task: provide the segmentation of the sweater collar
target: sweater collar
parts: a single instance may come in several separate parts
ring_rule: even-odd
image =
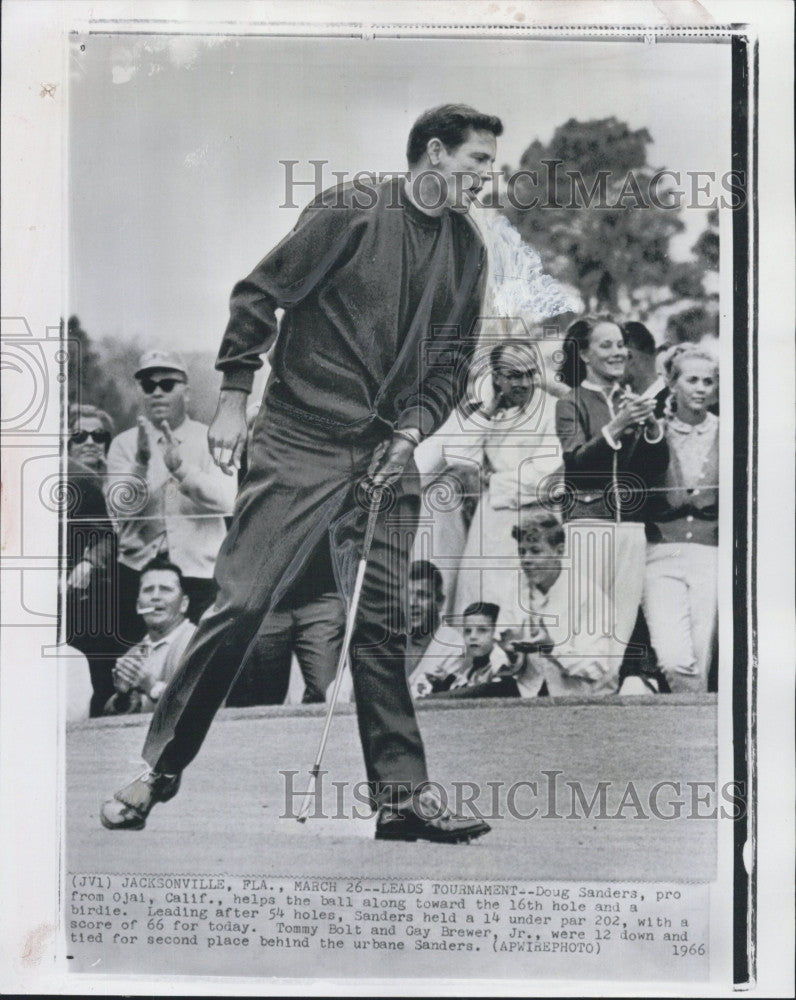
[[[411,201],[406,193],[403,177],[398,177],[396,181],[398,193],[398,199],[406,214],[412,221],[419,225],[429,229],[437,229],[441,228],[443,215],[437,216],[430,216],[423,212]]]
[[[585,379],[579,384],[584,388],[588,389],[601,395],[608,400],[612,400],[617,393],[622,391],[622,387],[618,382],[614,384],[611,390],[607,391],[602,387],[594,383],[587,379]]]

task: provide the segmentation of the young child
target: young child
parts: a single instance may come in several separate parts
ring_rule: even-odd
[[[508,657],[499,644],[496,634],[496,625],[500,610],[498,605],[490,603],[473,603],[463,611],[461,631],[464,641],[464,652],[455,670],[445,675],[425,675],[423,685],[418,684],[416,697],[443,695],[450,697],[486,697],[500,694],[495,683],[508,668]]]

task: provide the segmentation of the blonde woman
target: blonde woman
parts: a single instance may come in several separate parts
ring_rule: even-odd
[[[715,401],[719,372],[714,354],[694,344],[675,346],[667,355],[664,366],[671,395],[667,401],[665,432],[670,458],[666,479],[666,490],[654,504],[653,517],[647,528],[648,540],[643,606],[658,661],[672,692],[706,691],[717,618],[718,490],[718,447],[719,419],[707,408]]]

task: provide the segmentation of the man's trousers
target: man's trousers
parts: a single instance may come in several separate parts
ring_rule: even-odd
[[[265,618],[237,679],[226,700],[227,707],[241,707],[268,704],[282,704],[288,694],[293,656],[297,659],[305,685],[301,703],[323,703],[327,689],[333,681],[345,631],[345,609],[338,593],[334,591],[319,595],[297,606],[277,609]]]
[[[216,604],[205,613],[173,679],[156,707],[142,754],[153,769],[165,773],[181,772],[198,752],[214,716],[229,691],[267,612],[277,605],[320,544],[330,544],[338,588],[349,596],[367,518],[367,509],[358,486],[366,474],[378,437],[353,443],[334,440],[318,425],[265,403],[253,429],[249,470],[238,497],[232,524],[218,556],[215,572],[218,589]],[[400,799],[427,779],[424,750],[405,676],[403,609],[409,558],[419,511],[418,477],[409,469],[392,491],[392,509],[380,512],[365,576],[352,644],[352,675],[362,747],[374,806]]]

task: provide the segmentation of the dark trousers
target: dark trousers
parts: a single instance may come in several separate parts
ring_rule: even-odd
[[[93,692],[90,705],[90,716],[95,717],[101,715],[105,704],[114,692],[112,669],[116,659],[127,647],[119,638],[118,617],[115,603],[117,594],[115,577],[107,574],[101,570],[94,570],[87,589],[68,588],[65,606],[65,630],[67,642],[86,656],[88,662]]]
[[[426,698],[455,700],[462,699],[472,699],[506,697],[521,697],[516,681],[511,677],[504,677],[499,679],[449,691],[436,692],[426,696]]]
[[[267,612],[276,607],[320,544],[330,541],[338,584],[349,590],[368,513],[357,503],[357,485],[366,473],[377,440],[349,443],[331,440],[311,423],[264,404],[254,428],[248,473],[239,494],[231,528],[220,550],[215,575],[219,590],[215,605],[201,621],[174,678],[157,705],[143,751],[144,759],[156,770],[171,774],[183,770],[198,752],[214,716],[229,691]],[[352,674],[360,735],[373,805],[396,800],[427,780],[424,750],[406,680],[404,664],[405,634],[400,608],[405,586],[420,504],[416,470],[409,471],[394,488],[392,509],[380,513],[368,562],[352,644]]]
[[[324,702],[327,688],[334,678],[345,628],[345,609],[337,591],[323,594],[296,607],[281,608],[267,615],[258,632],[256,639],[226,700],[227,707],[238,707],[283,703],[288,692],[293,653],[297,658],[305,684],[302,704]]]

